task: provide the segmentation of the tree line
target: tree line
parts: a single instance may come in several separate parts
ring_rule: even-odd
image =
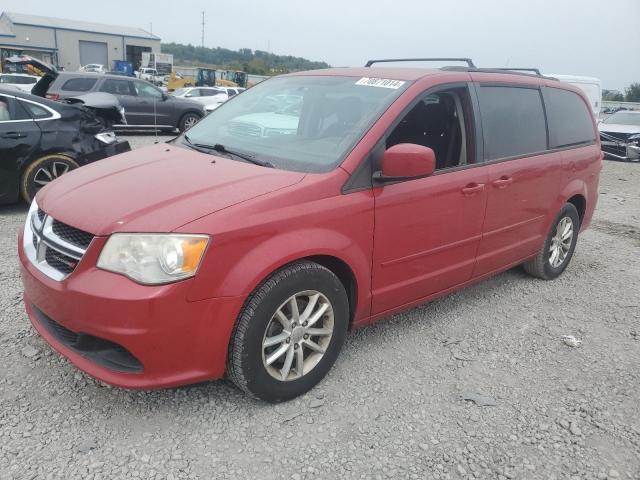
[[[603,90],[602,95],[602,99],[605,101],[615,101],[620,102],[624,101],[631,102],[640,102],[640,83],[634,83],[627,87],[624,93],[616,90]]]
[[[303,70],[310,70],[330,67],[326,62],[312,61],[304,58],[285,55],[278,55],[264,51],[245,48],[234,50],[218,47],[214,48],[195,46],[190,44],[186,45],[172,42],[173,43],[162,43],[160,51],[174,55],[174,64],[179,65],[195,65],[193,64],[221,67],[234,70],[243,70],[250,74],[265,75],[271,75]]]

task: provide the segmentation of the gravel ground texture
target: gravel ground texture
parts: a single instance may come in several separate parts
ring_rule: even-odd
[[[592,228],[580,236],[572,264],[558,280],[547,282],[528,277],[518,268],[444,298],[351,333],[334,368],[322,383],[303,397],[276,406],[251,400],[223,380],[163,391],[130,391],[109,387],[80,372],[43,342],[31,327],[22,305],[16,239],[27,209],[22,205],[0,207],[0,247],[9,254],[0,260],[0,479],[227,479],[234,478],[349,479],[354,478],[435,479],[640,479],[640,165],[606,161],[601,179],[599,203]],[[155,141],[154,135],[127,137],[135,148]],[[572,347],[563,341],[563,335],[574,335],[582,344]]]

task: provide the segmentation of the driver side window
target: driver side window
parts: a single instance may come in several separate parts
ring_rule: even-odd
[[[467,87],[439,91],[425,96],[409,111],[389,135],[386,140],[386,148],[402,143],[416,144],[428,147],[434,151],[436,159],[436,171],[460,166],[475,163],[473,138],[472,107],[470,96]]]

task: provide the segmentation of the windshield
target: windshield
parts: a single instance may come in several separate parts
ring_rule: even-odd
[[[225,103],[189,130],[186,135],[192,144],[209,145],[221,144],[230,150],[242,152],[262,161],[270,162],[277,168],[306,172],[323,172],[332,170],[341,162],[370,127],[389,106],[408,86],[409,82],[402,81],[363,79],[352,77],[314,76],[275,77],[260,83]]]
[[[174,96],[182,96],[190,89],[188,88],[179,88],[170,93]]]
[[[636,126],[640,126],[640,113],[618,112],[613,114],[603,121],[603,123],[610,124],[632,125]]]

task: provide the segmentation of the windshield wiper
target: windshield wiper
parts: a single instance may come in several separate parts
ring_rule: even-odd
[[[216,144],[212,146],[211,145],[211,149],[217,152],[230,154],[254,164],[265,167],[270,168],[275,168],[275,165],[270,162],[257,159],[252,156],[245,154],[232,150],[227,149],[224,145],[220,144]]]
[[[183,136],[190,147],[199,152],[208,154],[212,154],[212,150],[219,153],[225,153],[242,159],[259,166],[270,168],[275,168],[275,165],[270,162],[259,160],[249,155],[232,150],[227,149],[223,144],[217,144],[211,145],[207,144],[195,143],[191,141],[187,134]]]
[[[199,152],[207,154],[212,154],[213,146],[204,144],[194,143],[189,139],[188,135],[184,135],[184,139],[185,139],[189,147]]]

